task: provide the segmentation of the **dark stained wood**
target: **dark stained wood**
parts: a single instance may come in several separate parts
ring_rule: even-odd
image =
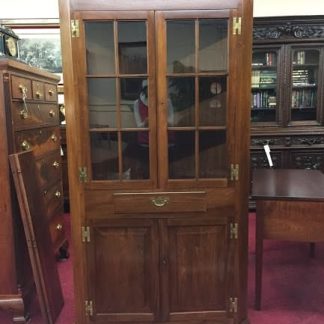
[[[253,197],[256,201],[256,264],[255,287],[255,309],[261,310],[262,280],[263,240],[265,239],[304,242],[319,242],[324,241],[323,233],[324,229],[324,174],[317,170],[275,170],[260,169],[253,172],[252,193]]]
[[[34,277],[36,288],[44,322],[49,324],[53,324],[58,316],[64,304],[62,292],[58,273],[56,265],[56,260],[52,246],[51,238],[49,230],[49,221],[43,216],[46,214],[45,205],[41,200],[42,193],[38,183],[35,179],[37,174],[35,160],[32,151],[9,155],[10,164],[12,172],[21,213],[22,220]]]
[[[90,322],[97,323],[169,323],[178,324],[185,321],[191,324],[242,323],[247,321],[246,285],[247,273],[247,207],[248,187],[250,74],[252,38],[252,1],[181,1],[104,1],[87,2],[78,0],[69,1],[59,0],[62,36],[64,84],[67,113],[67,141],[72,223],[72,234],[75,251],[74,269],[77,323],[83,324]],[[116,132],[116,138],[121,139],[124,130],[120,128],[119,85],[115,88],[117,93],[116,122],[113,128],[89,128],[88,79],[101,77],[118,79],[128,75],[121,75],[116,61],[114,73],[102,74],[88,74],[85,38],[85,22],[103,21],[114,21],[115,28],[121,21],[134,20],[146,20],[147,32],[149,100],[150,166],[151,179],[147,180],[132,179],[97,181],[93,178],[90,134]],[[170,127],[170,131],[226,131],[226,152],[228,168],[218,177],[207,179],[198,178],[199,142],[197,134],[195,140],[196,177],[192,179],[169,179],[167,126],[167,77],[181,77],[180,73],[167,73],[167,19],[197,19],[225,17],[228,21],[228,70],[202,73],[196,72],[187,75],[194,78],[216,76],[224,76],[227,80],[227,106],[226,125],[218,127],[199,127],[198,123],[190,128]],[[154,207],[150,199],[170,193],[170,204],[160,207]],[[242,16],[242,34],[234,36],[232,28],[234,16]],[[240,164],[239,181],[231,180],[229,167],[231,163]],[[77,19],[80,27],[80,37],[71,37],[71,19]],[[83,183],[79,178],[79,170],[82,166],[87,169],[87,179]],[[87,314],[84,309],[85,302],[92,302],[93,312]],[[117,155],[122,156],[123,143],[118,143]],[[231,309],[231,300],[237,300],[237,309]],[[121,174],[122,161],[115,160]],[[238,227],[237,239],[233,230],[236,223]],[[130,77],[146,77],[146,74],[135,74]],[[206,194],[197,196],[192,193],[200,191]],[[144,130],[139,128],[129,128],[134,132]],[[115,47],[114,58],[118,61],[118,55]],[[114,29],[115,41],[119,33]],[[195,40],[200,40],[196,29]],[[91,237],[83,236],[88,230]],[[189,278],[190,272],[194,277],[193,282]],[[113,297],[109,288],[115,293]]]

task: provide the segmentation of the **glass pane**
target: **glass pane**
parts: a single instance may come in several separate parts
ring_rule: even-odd
[[[251,122],[275,122],[277,118],[277,52],[272,50],[268,50],[266,51],[257,51],[253,52],[252,67],[252,81],[251,79],[252,86],[251,109]]]
[[[147,74],[147,53],[146,30],[146,21],[125,21],[123,22],[118,22],[119,61],[120,67],[120,73],[125,74]]]
[[[228,42],[228,25],[227,20],[221,19],[203,19],[199,21],[199,32],[200,36],[199,38],[200,42],[199,47],[199,67],[200,71],[212,71],[227,70]]]
[[[194,126],[195,122],[195,79],[192,77],[175,77],[171,78],[168,78],[168,124],[176,126]]]
[[[292,81],[293,85],[292,90],[291,115],[291,121],[315,120],[317,119],[316,114],[317,92],[318,80],[319,56],[319,50],[314,50],[298,49],[293,52],[293,64]]]
[[[117,132],[102,132],[98,133],[90,133],[91,149],[91,156],[93,179],[96,180],[114,180],[119,179],[118,168],[118,141]]]
[[[201,77],[199,80],[199,117],[201,126],[225,126],[226,122],[226,77]]]
[[[201,131],[199,134],[199,177],[204,178],[214,178],[227,177],[228,170],[227,166],[226,135],[225,131],[220,132],[218,131]]]
[[[148,127],[148,86],[146,78],[120,78],[121,98],[121,120],[122,128]]]
[[[85,39],[86,47],[87,69],[87,73],[91,75],[97,74],[101,75],[114,73],[115,71],[114,41],[113,32],[113,22],[85,22]]]
[[[195,24],[193,20],[168,20],[167,23],[167,71],[170,73],[176,73],[195,72]]]
[[[149,179],[149,135],[148,131],[139,131],[137,132],[125,132],[122,134],[123,152],[123,171],[122,178],[126,180],[139,179]]]
[[[169,144],[169,178],[174,179],[180,179],[195,178],[195,131],[175,131],[169,130],[168,134],[170,146]]]
[[[103,127],[108,128],[113,128],[117,127],[116,120],[116,89],[115,84],[116,82],[114,78],[88,78],[88,96],[89,118],[89,128],[96,128]]]

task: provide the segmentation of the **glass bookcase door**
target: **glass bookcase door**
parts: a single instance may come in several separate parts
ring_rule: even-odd
[[[300,48],[294,47],[291,52],[292,58],[292,71],[291,80],[292,86],[291,99],[290,120],[291,122],[306,121],[314,121],[318,120],[317,111],[318,76],[319,75],[320,55],[320,48],[313,49],[311,48]]]
[[[224,178],[228,176],[227,118],[228,58],[229,54],[228,41],[228,34],[229,30],[227,18],[199,18],[191,19],[187,17],[185,19],[173,18],[165,20],[166,72],[167,104],[167,127],[168,173],[167,177],[172,180],[179,180],[183,179],[190,180]]]
[[[127,180],[147,180],[151,178],[150,149],[150,143],[151,137],[150,132],[152,115],[154,115],[155,106],[152,102],[150,89],[154,89],[153,78],[150,78],[148,59],[148,21],[144,19],[131,20],[114,18],[110,20],[106,19],[102,21],[86,20],[84,24],[86,56],[86,78],[87,102],[91,168],[92,180],[105,180],[122,182]]]
[[[252,86],[251,103],[251,119],[252,123],[268,122],[273,123],[277,122],[278,118],[278,50],[272,49],[267,49],[263,50],[254,48],[252,58],[252,76],[251,82]]]

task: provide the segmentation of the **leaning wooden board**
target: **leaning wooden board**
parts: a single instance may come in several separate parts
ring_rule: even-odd
[[[63,296],[58,273],[47,219],[44,216],[46,215],[45,206],[36,175],[36,166],[34,157],[32,151],[24,152],[10,155],[9,158],[18,200],[31,263],[39,302],[43,318],[45,324],[53,324],[61,311],[64,303]]]

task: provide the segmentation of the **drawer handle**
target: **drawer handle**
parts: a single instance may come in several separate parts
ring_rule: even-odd
[[[22,94],[23,108],[20,112],[20,115],[22,119],[26,119],[28,116],[28,109],[26,101],[27,97],[27,87],[23,86],[24,85],[19,85],[19,89],[21,90]]]
[[[56,225],[56,229],[59,231],[62,231],[63,227],[63,225],[59,223],[59,224]]]
[[[55,142],[57,141],[57,137],[54,133],[51,137],[51,139],[54,143]]]
[[[153,205],[157,207],[161,207],[165,206],[169,202],[169,198],[168,197],[164,197],[160,196],[159,197],[153,198],[151,200]]]
[[[31,147],[32,146],[28,143],[29,142],[25,140],[21,143],[21,147],[23,151],[26,151],[30,149]]]
[[[50,118],[51,117],[55,117],[55,111],[54,110],[50,110],[49,113]]]
[[[54,161],[52,165],[54,168],[59,168],[60,164],[58,163],[60,162]]]
[[[58,198],[62,197],[61,196],[61,192],[57,190],[55,193],[55,197]]]
[[[48,93],[50,96],[53,96],[54,92],[51,88],[50,90],[49,88]]]
[[[41,92],[40,91],[36,91],[36,96],[37,98],[41,98]]]

